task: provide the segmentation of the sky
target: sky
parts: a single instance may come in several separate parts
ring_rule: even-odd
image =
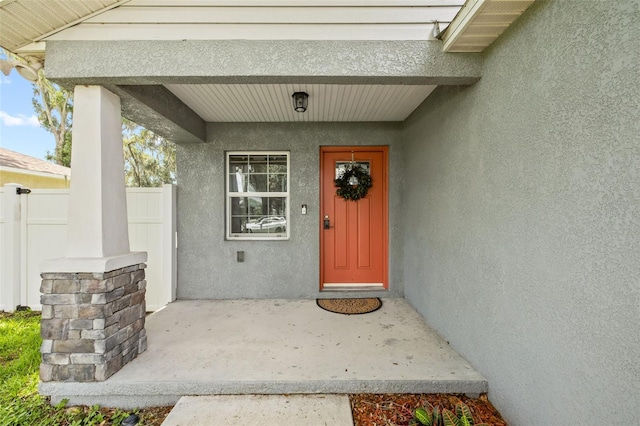
[[[52,134],[40,126],[32,105],[33,89],[33,84],[22,77],[13,69],[8,77],[0,72],[0,147],[45,160],[46,151],[53,152],[55,145],[55,140]]]

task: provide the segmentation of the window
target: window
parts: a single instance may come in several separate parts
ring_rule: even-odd
[[[289,239],[289,152],[228,152],[226,156],[227,182],[226,187],[227,227],[226,238],[234,240]]]

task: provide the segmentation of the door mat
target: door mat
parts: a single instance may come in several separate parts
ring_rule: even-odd
[[[316,299],[317,305],[323,309],[328,311],[347,315],[362,314],[373,312],[377,310],[383,305],[379,298],[352,298],[350,299]]]

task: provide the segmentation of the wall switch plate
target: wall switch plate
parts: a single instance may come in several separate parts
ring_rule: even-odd
[[[306,215],[307,213],[307,206],[306,204],[302,204],[301,213],[302,215]]]
[[[244,251],[237,251],[237,262],[244,262]]]

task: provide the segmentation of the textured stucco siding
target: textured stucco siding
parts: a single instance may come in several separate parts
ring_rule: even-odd
[[[470,88],[438,88],[408,120],[404,126],[406,195],[405,200],[405,298],[489,380],[489,397],[512,425],[636,424],[640,387],[640,104],[640,1],[599,1],[537,1],[486,53],[482,80]]]
[[[408,40],[398,41],[370,40],[366,41],[316,40],[116,40],[103,41],[87,40],[79,41],[51,40],[47,43],[47,77],[60,84],[148,84],[187,83],[194,84],[217,83],[262,83],[371,84],[471,84],[481,77],[482,59],[479,53],[450,54],[442,52],[440,42]]]
[[[400,220],[402,146],[400,142],[400,124],[341,123],[279,123],[275,124],[209,123],[207,130],[208,143],[179,145],[177,154],[178,166],[178,299],[272,298],[313,298],[319,296],[319,161],[320,145],[389,145],[390,191],[390,218],[389,291],[374,294],[386,297],[403,297],[402,262],[402,243],[403,233]],[[290,150],[290,241],[225,241],[225,229],[224,152],[231,150]],[[245,262],[236,262],[236,251],[245,251]],[[301,215],[301,204],[308,204],[308,215]]]

